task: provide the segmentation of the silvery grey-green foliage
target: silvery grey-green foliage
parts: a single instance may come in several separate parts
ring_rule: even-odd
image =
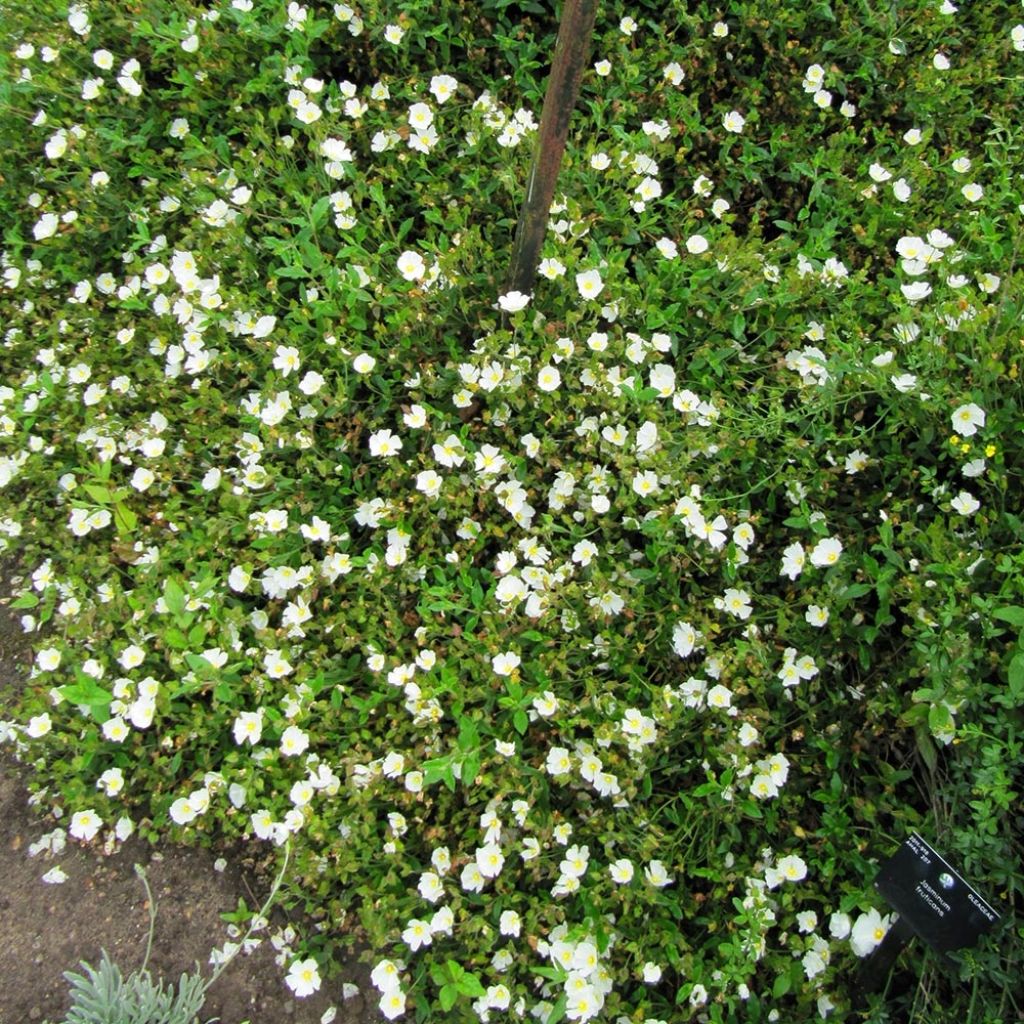
[[[65,977],[71,984],[72,1005],[63,1024],[194,1024],[203,1005],[205,997],[205,980],[199,972],[192,974],[183,973],[177,985],[164,986],[162,979],[154,979],[147,969],[139,969],[125,978],[104,950],[97,968],[83,961],[81,965],[83,973],[65,972]]]

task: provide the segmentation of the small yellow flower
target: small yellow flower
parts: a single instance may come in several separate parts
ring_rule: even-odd
[[[949,437],[949,443],[955,447],[959,447],[960,440],[959,436],[954,434]]]
[[[961,447],[961,452],[965,454],[971,450],[972,446],[970,442],[964,442]]]
[[[995,456],[997,450],[996,445],[992,444],[988,444],[985,449],[985,455],[990,458]]]

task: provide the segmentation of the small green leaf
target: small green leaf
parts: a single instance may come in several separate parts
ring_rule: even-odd
[[[525,735],[529,724],[528,714],[523,709],[519,709],[514,713],[513,720],[514,729],[521,735]]]
[[[470,786],[475,782],[480,766],[480,758],[479,754],[470,754],[462,761],[461,772],[461,780],[464,786]]]
[[[112,693],[102,688],[90,676],[80,675],[76,683],[60,687],[59,692],[63,698],[73,704],[105,707],[109,705],[113,698]]]
[[[928,730],[923,724],[919,724],[915,729],[915,734],[918,751],[931,773],[936,771],[938,763],[938,756],[934,742],[929,734]]]
[[[424,762],[421,766],[424,778],[424,785],[429,786],[441,781],[445,778],[445,773],[451,771],[451,761],[450,757],[445,757],[428,760]]]
[[[83,488],[88,495],[95,501],[105,505],[111,503],[112,497],[109,488],[94,484],[83,484]]]
[[[167,579],[164,585],[163,594],[164,601],[170,613],[175,616],[179,616],[183,614],[185,610],[185,597],[184,592],[180,585],[172,579]]]
[[[122,502],[118,502],[115,506],[114,511],[115,524],[117,532],[122,535],[129,534],[135,530],[138,521],[135,513],[126,505]]]
[[[462,976],[455,982],[460,993],[475,998],[479,998],[486,995],[486,991],[480,980],[475,974],[468,972],[464,972]]]
[[[1007,674],[1011,695],[1016,699],[1024,698],[1024,651],[1018,651],[1010,661]]]
[[[459,735],[457,740],[457,744],[460,750],[467,752],[479,746],[479,736],[476,724],[472,719],[466,718],[459,719]]]
[[[556,1024],[564,1018],[567,1006],[567,996],[563,993],[554,1006],[547,1018],[547,1024]]]
[[[459,994],[458,990],[454,984],[446,984],[440,989],[439,1000],[442,1010],[446,1012],[450,1011],[458,999]]]

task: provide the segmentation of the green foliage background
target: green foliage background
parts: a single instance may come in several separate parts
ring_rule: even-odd
[[[585,77],[545,253],[568,268],[508,319],[496,308],[534,136],[504,147],[498,136],[520,107],[538,116],[558,15],[545,3],[377,3],[352,12],[312,0],[293,29],[284,2],[95,4],[87,37],[73,31],[65,6],[46,0],[28,12],[3,4],[0,115],[4,271],[0,396],[0,547],[23,568],[18,606],[60,666],[36,668],[10,734],[52,808],[131,817],[146,836],[210,843],[254,838],[253,811],[285,823],[295,785],[322,771],[315,798],[298,806],[290,896],[322,925],[305,943],[324,971],[358,941],[402,961],[409,1015],[463,1014],[488,986],[506,984],[514,1007],[574,1015],[544,942],[593,940],[611,982],[602,1019],[802,1020],[848,1009],[860,961],[828,931],[829,915],[883,908],[870,886],[878,863],[915,829],[946,852],[1002,911],[1001,925],[949,975],[918,947],[889,994],[862,1011],[870,1020],[991,1021],[1019,1017],[1024,586],[1022,582],[1021,73],[1013,4],[853,3],[603,4],[593,51],[612,71]],[[411,952],[401,931],[436,910],[416,889],[442,845],[455,865],[443,882],[455,932]],[[499,600],[498,555],[515,551],[522,575],[533,543],[548,550],[531,612]],[[925,270],[932,294],[911,302],[897,243],[936,230],[953,240]],[[506,867],[481,893],[456,880],[487,840],[486,812],[496,814]],[[566,824],[592,861],[576,893],[554,896]],[[781,575],[783,551],[835,538],[843,545],[836,564]],[[155,682],[154,721],[112,742],[103,726],[136,699]],[[429,103],[438,137],[428,153],[410,147],[409,105]],[[757,799],[749,784],[779,754],[790,768],[776,798]],[[618,800],[599,794],[578,767],[594,751],[622,789]],[[185,295],[165,273],[174,253],[191,253],[203,285]],[[766,870],[789,854],[806,862],[807,880],[765,887]],[[687,412],[651,382],[659,363],[702,405]],[[729,689],[732,711],[687,698],[697,677]],[[681,501],[726,524],[721,543],[700,538]],[[234,722],[262,708],[262,744],[237,743]],[[790,649],[818,671],[791,687],[779,676]],[[402,439],[399,457],[372,457],[369,439],[386,428]],[[279,750],[290,723],[307,733],[312,761]],[[605,288],[597,302],[581,298],[573,276],[598,268]],[[389,753],[423,776],[421,790],[381,771]],[[352,156],[332,178],[320,145],[341,138]],[[259,580],[283,569],[299,574],[293,593],[266,593]],[[553,777],[544,767],[552,746],[572,751],[573,774]],[[832,103],[819,108],[801,80],[818,64]],[[424,256],[428,276],[409,281],[396,268],[406,250]],[[198,791],[200,812],[184,826],[171,820],[173,803]],[[74,508],[110,521],[80,537],[68,528]],[[651,721],[656,742],[630,742],[627,711]],[[439,104],[428,90],[434,74],[454,75],[456,95]],[[433,448],[454,436],[467,462],[444,467]],[[715,605],[735,589],[750,596],[749,619]],[[643,867],[658,859],[675,880],[663,889],[644,882]],[[986,413],[974,435],[953,429],[965,404]],[[631,884],[613,884],[606,866],[623,857],[637,866]],[[701,638],[685,659],[672,649],[680,621]],[[139,61],[137,96],[115,82],[127,59]],[[321,115],[304,125],[288,97],[297,88]],[[497,476],[474,468],[489,444],[505,459]],[[496,675],[492,658],[512,650],[522,659],[511,676]],[[537,371],[552,364],[562,375],[557,392],[537,388]],[[447,478],[437,498],[416,487],[428,469]],[[635,208],[642,178],[657,178],[662,195]],[[110,797],[96,780],[115,767],[126,785]],[[67,215],[49,238],[33,231],[45,213]],[[500,934],[503,911],[521,915],[521,938]],[[52,728],[36,738],[21,727],[45,712]],[[316,516],[330,527],[325,541],[299,531]],[[281,347],[294,349],[300,371],[275,366]],[[664,965],[659,984],[640,980],[645,962]],[[300,594],[311,617],[281,620]],[[811,604],[830,611],[820,629],[804,619]],[[733,109],[747,120],[740,135],[721,126]],[[97,99],[81,98],[87,77],[104,79]],[[756,538],[746,551],[732,532],[746,522]],[[63,129],[65,152],[50,158],[46,141]],[[953,501],[964,490],[981,504],[967,515]],[[268,671],[267,652],[280,652],[291,671]],[[653,496],[632,486],[647,471],[658,481]],[[797,927],[805,911],[818,914],[816,936]],[[596,604],[610,593],[624,600],[614,616]],[[143,653],[129,669],[117,660],[129,644]],[[142,492],[131,481],[139,466],[155,478]],[[538,712],[545,691],[558,698],[556,714]],[[359,510],[382,498],[377,527]],[[259,524],[285,509],[287,530]],[[626,445],[601,434],[621,424]]]

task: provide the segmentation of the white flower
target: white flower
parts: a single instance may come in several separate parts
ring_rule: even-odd
[[[263,713],[261,708],[258,712],[241,712],[236,718],[233,725],[233,734],[236,744],[240,745],[246,742],[253,746],[258,743],[261,737],[263,721]]]
[[[436,498],[440,492],[443,485],[443,478],[433,470],[425,470],[417,474],[416,479],[416,488],[423,493],[429,498]]]
[[[46,671],[53,671],[57,669],[61,662],[62,655],[60,651],[55,648],[44,648],[37,653],[36,660],[36,666],[39,670]]]
[[[448,100],[454,93],[457,88],[458,84],[457,80],[449,75],[438,75],[432,77],[430,84],[430,91],[435,97],[438,103],[442,104]]]
[[[321,987],[321,981],[317,963],[314,959],[310,959],[293,961],[285,980],[289,988],[300,998],[311,995]]]
[[[807,623],[813,627],[817,628],[821,628],[825,626],[829,619],[829,608],[812,604],[808,606],[804,616]]]
[[[192,822],[197,817],[197,812],[188,797],[182,797],[175,800],[171,805],[169,811],[169,815],[172,821],[177,824],[183,826]]]
[[[745,123],[745,118],[737,111],[733,110],[725,115],[723,119],[723,127],[726,131],[737,134],[742,133]]]
[[[628,884],[633,879],[635,871],[633,864],[628,858],[620,858],[609,865],[609,873],[614,883],[618,885]]]
[[[52,725],[50,717],[48,713],[45,713],[31,718],[25,729],[25,734],[31,738],[40,738],[51,731]]]
[[[498,305],[501,310],[508,313],[515,313],[525,308],[531,300],[531,296],[517,291],[511,291],[498,297]]]
[[[397,455],[401,450],[402,446],[401,439],[388,429],[382,429],[370,435],[369,442],[369,450],[373,456],[387,458]]]
[[[495,673],[502,676],[510,676],[521,663],[520,655],[513,651],[507,651],[494,656],[492,659],[492,668]]]
[[[389,1020],[393,1020],[400,1016],[404,1015],[406,1008],[406,998],[401,989],[397,987],[384,993],[379,1000],[379,1008],[384,1017]]]
[[[789,855],[779,860],[776,869],[785,881],[800,881],[806,878],[808,871],[807,866],[803,859],[796,855]]]
[[[982,186],[976,183],[970,183],[965,185],[961,188],[961,192],[966,199],[971,202],[977,202],[982,198],[984,193]]]
[[[600,294],[603,289],[604,285],[598,270],[594,269],[576,274],[576,284],[580,295],[584,298],[595,298]]]
[[[69,833],[72,838],[79,839],[87,842],[92,840],[97,834],[103,823],[98,814],[92,808],[74,813],[69,825]]]
[[[282,734],[280,742],[280,748],[283,755],[288,756],[297,756],[305,752],[309,744],[309,739],[307,734],[297,726],[291,725]]]
[[[977,499],[967,491],[961,491],[951,502],[951,507],[959,514],[965,516],[971,515],[979,510],[981,506]]]
[[[138,467],[134,472],[130,482],[132,487],[140,492],[144,491],[153,484],[156,478],[152,471],[144,467]]]
[[[397,262],[397,268],[404,279],[408,281],[416,281],[422,279],[426,273],[426,267],[422,256],[412,251],[407,250],[402,253]]]
[[[663,973],[662,968],[659,964],[652,962],[648,962],[643,965],[642,974],[644,982],[650,984],[657,984],[661,979]]]
[[[872,908],[868,913],[861,915],[853,925],[850,937],[851,948],[858,957],[866,957],[879,945],[884,938],[890,924],[890,916],[883,918],[876,909]]]
[[[56,214],[51,213],[47,213],[42,215],[33,227],[33,236],[38,241],[44,240],[51,237],[55,234],[60,223],[60,220]]]
[[[656,243],[656,247],[663,258],[670,260],[678,257],[678,246],[673,240],[667,237],[663,237]]]
[[[978,428],[984,428],[986,420],[986,413],[982,408],[972,402],[959,407],[952,413],[952,425],[955,432],[964,437],[970,437],[977,433]]]
[[[402,939],[409,947],[414,952],[425,946],[432,945],[433,937],[429,922],[411,918],[402,933]]]
[[[709,247],[709,243],[703,235],[697,234],[688,237],[685,244],[689,254],[698,255],[707,251]]]
[[[645,878],[651,885],[659,888],[668,886],[673,883],[673,878],[669,876],[667,870],[664,865],[660,860],[652,860],[645,869]]]
[[[556,368],[549,365],[544,367],[538,372],[537,385],[540,390],[546,392],[551,392],[555,391],[559,388],[561,381],[560,371]]]
[[[824,567],[835,565],[838,561],[843,549],[841,542],[836,538],[824,538],[815,545],[810,554],[811,564],[818,567]]]
[[[898,178],[892,183],[893,195],[900,203],[905,203],[910,197],[912,190],[908,181],[904,178]]]
[[[505,858],[497,844],[490,843],[478,848],[475,852],[476,866],[480,874],[485,878],[493,878],[499,875],[503,867]]]
[[[750,594],[746,591],[733,588],[727,588],[723,597],[715,600],[715,606],[742,620],[749,618],[752,613],[750,602]]]

